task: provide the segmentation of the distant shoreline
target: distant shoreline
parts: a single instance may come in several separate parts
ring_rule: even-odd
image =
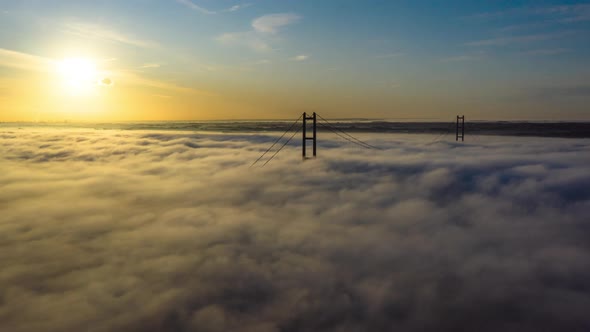
[[[241,132],[281,132],[289,128],[291,121],[273,120],[263,120],[241,121],[232,121],[138,122],[88,123],[46,122],[6,122],[0,123],[0,130],[8,128],[12,129],[25,128],[51,128],[62,129],[69,128],[105,130],[153,130],[176,131],[202,131],[234,133]],[[475,121],[466,123],[466,137],[473,135],[522,136],[541,137],[590,138],[590,122],[572,122],[496,121]],[[333,125],[349,132],[404,134],[442,134],[447,133],[454,136],[455,128],[454,122],[396,122],[381,120],[366,120],[362,121],[344,120],[331,120]],[[325,131],[323,127],[317,126],[320,132]]]

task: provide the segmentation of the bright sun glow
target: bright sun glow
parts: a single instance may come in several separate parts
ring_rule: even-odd
[[[95,89],[99,80],[99,73],[96,65],[92,60],[83,58],[68,58],[62,60],[57,63],[57,70],[61,77],[63,82],[63,89],[69,94],[78,96],[91,94]]]

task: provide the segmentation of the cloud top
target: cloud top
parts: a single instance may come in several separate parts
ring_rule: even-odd
[[[9,331],[66,331],[90,329],[94,331],[449,331],[465,330],[492,331],[585,330],[590,324],[586,309],[590,306],[590,260],[588,216],[590,202],[590,141],[579,139],[534,139],[492,137],[473,143],[442,142],[430,145],[431,136],[358,134],[360,138],[385,150],[360,150],[321,132],[317,160],[301,162],[299,147],[293,142],[264,168],[247,168],[277,137],[271,134],[96,130],[80,129],[0,128],[0,204],[4,207],[0,219],[0,290],[0,322]]]

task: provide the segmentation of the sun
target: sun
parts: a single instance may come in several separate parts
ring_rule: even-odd
[[[99,83],[100,77],[96,63],[90,59],[84,58],[66,58],[57,62],[56,68],[61,79],[64,91],[69,95],[80,96],[89,95],[93,93]]]

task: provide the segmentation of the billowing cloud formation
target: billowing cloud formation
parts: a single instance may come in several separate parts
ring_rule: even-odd
[[[264,168],[247,168],[275,138],[267,135],[33,129],[4,128],[0,133],[0,206],[0,290],[0,320],[4,331],[418,331],[582,331],[590,329],[590,257],[588,213],[590,209],[590,140],[487,138],[485,144],[428,143],[422,136],[361,135],[384,150],[357,150],[321,134],[318,160],[301,162],[296,146],[288,147]]]

